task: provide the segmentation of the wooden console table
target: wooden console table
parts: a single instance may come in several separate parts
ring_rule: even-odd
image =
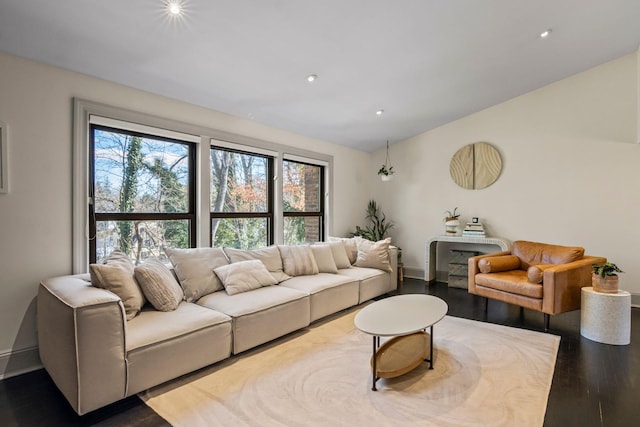
[[[491,245],[497,246],[503,251],[508,251],[510,248],[510,242],[506,239],[495,237],[476,237],[439,235],[431,238],[426,242],[425,261],[425,273],[424,281],[429,282],[435,280],[436,274],[436,264],[437,244],[440,242],[444,242],[468,244]]]

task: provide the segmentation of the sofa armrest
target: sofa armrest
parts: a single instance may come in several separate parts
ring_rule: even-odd
[[[592,280],[592,265],[606,262],[606,258],[585,255],[582,259],[570,263],[560,264],[546,269],[543,274],[543,303],[542,312],[549,314],[556,314],[568,311],[579,309],[581,301],[581,288],[591,286]]]
[[[126,322],[124,309],[120,298],[108,291],[91,286],[89,274],[53,278],[42,281],[39,287],[37,301],[37,321],[40,358],[46,370],[76,412],[81,415],[125,397],[127,379],[125,337]]]

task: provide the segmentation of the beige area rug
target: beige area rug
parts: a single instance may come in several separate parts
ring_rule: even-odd
[[[353,319],[358,310],[352,310],[341,316],[316,324],[289,337],[229,359],[140,394],[145,403],[174,426],[440,426],[542,426],[560,338],[553,335],[479,322],[447,316],[435,326],[435,363],[432,371],[426,362],[410,373],[398,378],[378,381],[378,392],[371,391],[370,363],[372,338],[354,328]]]

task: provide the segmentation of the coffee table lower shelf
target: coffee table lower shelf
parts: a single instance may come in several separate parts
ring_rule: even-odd
[[[425,331],[421,331],[412,334],[394,337],[381,345],[379,336],[373,336],[373,354],[371,360],[373,379],[372,391],[377,391],[376,384],[377,380],[381,378],[394,378],[405,374],[416,368],[423,362],[429,362],[429,369],[433,369],[433,345],[432,334]]]

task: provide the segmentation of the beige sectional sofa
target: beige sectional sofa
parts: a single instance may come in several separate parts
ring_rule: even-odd
[[[81,415],[169,380],[214,363],[307,326],[318,319],[397,289],[397,249],[382,241],[386,259],[381,259],[380,245],[374,252],[368,252],[373,242],[358,243],[360,239],[346,239],[328,243],[337,262],[333,264],[325,249],[314,252],[316,268],[306,271],[291,270],[293,256],[288,247],[273,247],[256,251],[225,250],[225,258],[207,258],[206,249],[191,253],[186,250],[180,254],[183,260],[190,261],[204,255],[203,262],[194,263],[172,263],[185,296],[170,309],[162,312],[147,302],[132,318],[128,297],[97,286],[89,274],[65,276],[43,280],[38,290],[38,328],[40,357],[45,368],[76,412]],[[203,288],[193,287],[193,277],[184,276],[197,269],[205,276],[212,269],[215,276],[207,276],[205,287],[210,288],[229,263],[237,271],[250,259],[261,259],[276,283],[237,292],[228,287],[198,295]],[[278,261],[274,256],[274,248],[279,252],[283,270],[278,270]],[[210,269],[208,262],[221,265]],[[267,259],[261,251],[268,251]],[[297,273],[292,276],[285,271]]]

